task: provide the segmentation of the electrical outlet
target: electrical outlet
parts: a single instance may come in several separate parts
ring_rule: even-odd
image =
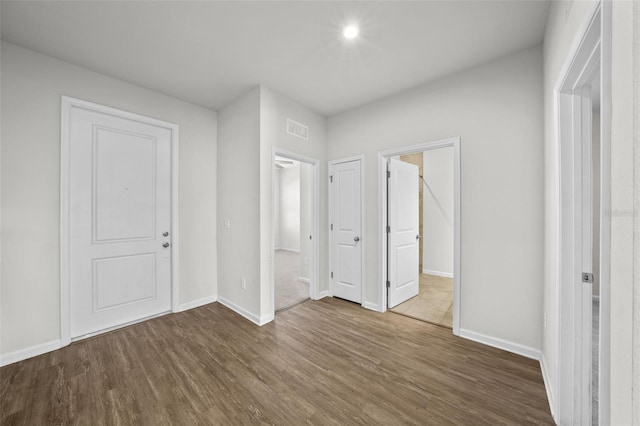
[[[224,225],[226,229],[231,229],[231,220],[229,219],[227,219],[224,221]]]
[[[306,256],[304,258],[304,265],[308,265],[309,263],[309,258],[310,257]]]
[[[246,280],[245,278],[241,278],[241,287],[244,291],[246,288]]]

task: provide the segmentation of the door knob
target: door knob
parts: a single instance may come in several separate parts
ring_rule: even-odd
[[[165,231],[162,235],[165,237],[166,237],[170,234],[169,233]]]
[[[357,242],[361,239],[357,236],[355,238],[354,236],[354,241]]]
[[[170,244],[167,242],[166,242],[161,245],[165,248],[169,247]]]
[[[416,240],[418,240],[422,237],[420,235],[416,235]]]

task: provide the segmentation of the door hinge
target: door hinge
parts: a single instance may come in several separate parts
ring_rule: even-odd
[[[391,230],[390,226],[387,226],[386,228],[386,232],[389,233],[390,233],[390,229]]]
[[[386,287],[389,288],[390,288],[390,281],[386,281]]]
[[[332,279],[333,279],[334,275],[332,271],[330,274]]]
[[[385,172],[387,173],[387,178],[390,178],[391,176],[391,172],[389,171]]]
[[[332,232],[333,228],[333,224],[330,225],[330,229]]]
[[[333,177],[334,176],[330,175],[330,183],[334,182],[333,181]]]
[[[594,281],[594,275],[591,273],[582,273],[582,282],[585,283],[593,283]]]

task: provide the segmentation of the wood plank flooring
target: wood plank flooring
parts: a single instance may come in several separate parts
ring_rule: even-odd
[[[391,313],[379,314],[338,299],[327,298],[304,303],[279,314],[274,322],[259,328],[218,303],[162,317],[73,344],[61,350],[0,368],[0,425],[76,424],[81,425],[204,425],[208,424],[341,425],[361,424],[480,425],[498,425],[553,424],[538,363],[534,361],[453,336],[447,329]]]

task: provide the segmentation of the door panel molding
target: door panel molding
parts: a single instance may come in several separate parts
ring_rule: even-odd
[[[70,236],[71,225],[70,221],[71,215],[71,186],[70,175],[71,161],[70,152],[72,113],[74,109],[82,110],[107,115],[169,130],[171,134],[171,213],[171,270],[170,274],[171,284],[171,309],[174,313],[179,311],[179,249],[178,202],[178,163],[179,141],[179,125],[114,108],[67,96],[61,96],[61,146],[60,169],[60,325],[61,334],[60,347],[66,346],[71,343],[71,287],[70,283],[71,271],[71,258],[70,254],[71,244]],[[116,328],[128,325],[127,323]]]
[[[461,186],[460,137],[455,137],[441,140],[396,148],[384,151],[378,152],[378,203],[380,233],[379,243],[380,265],[379,299],[381,303],[378,307],[378,312],[385,312],[388,306],[386,282],[387,276],[387,236],[385,227],[387,223],[387,160],[391,157],[447,147],[452,147],[454,152],[454,290],[453,335],[460,335],[461,299],[462,286],[461,281],[461,211]]]

